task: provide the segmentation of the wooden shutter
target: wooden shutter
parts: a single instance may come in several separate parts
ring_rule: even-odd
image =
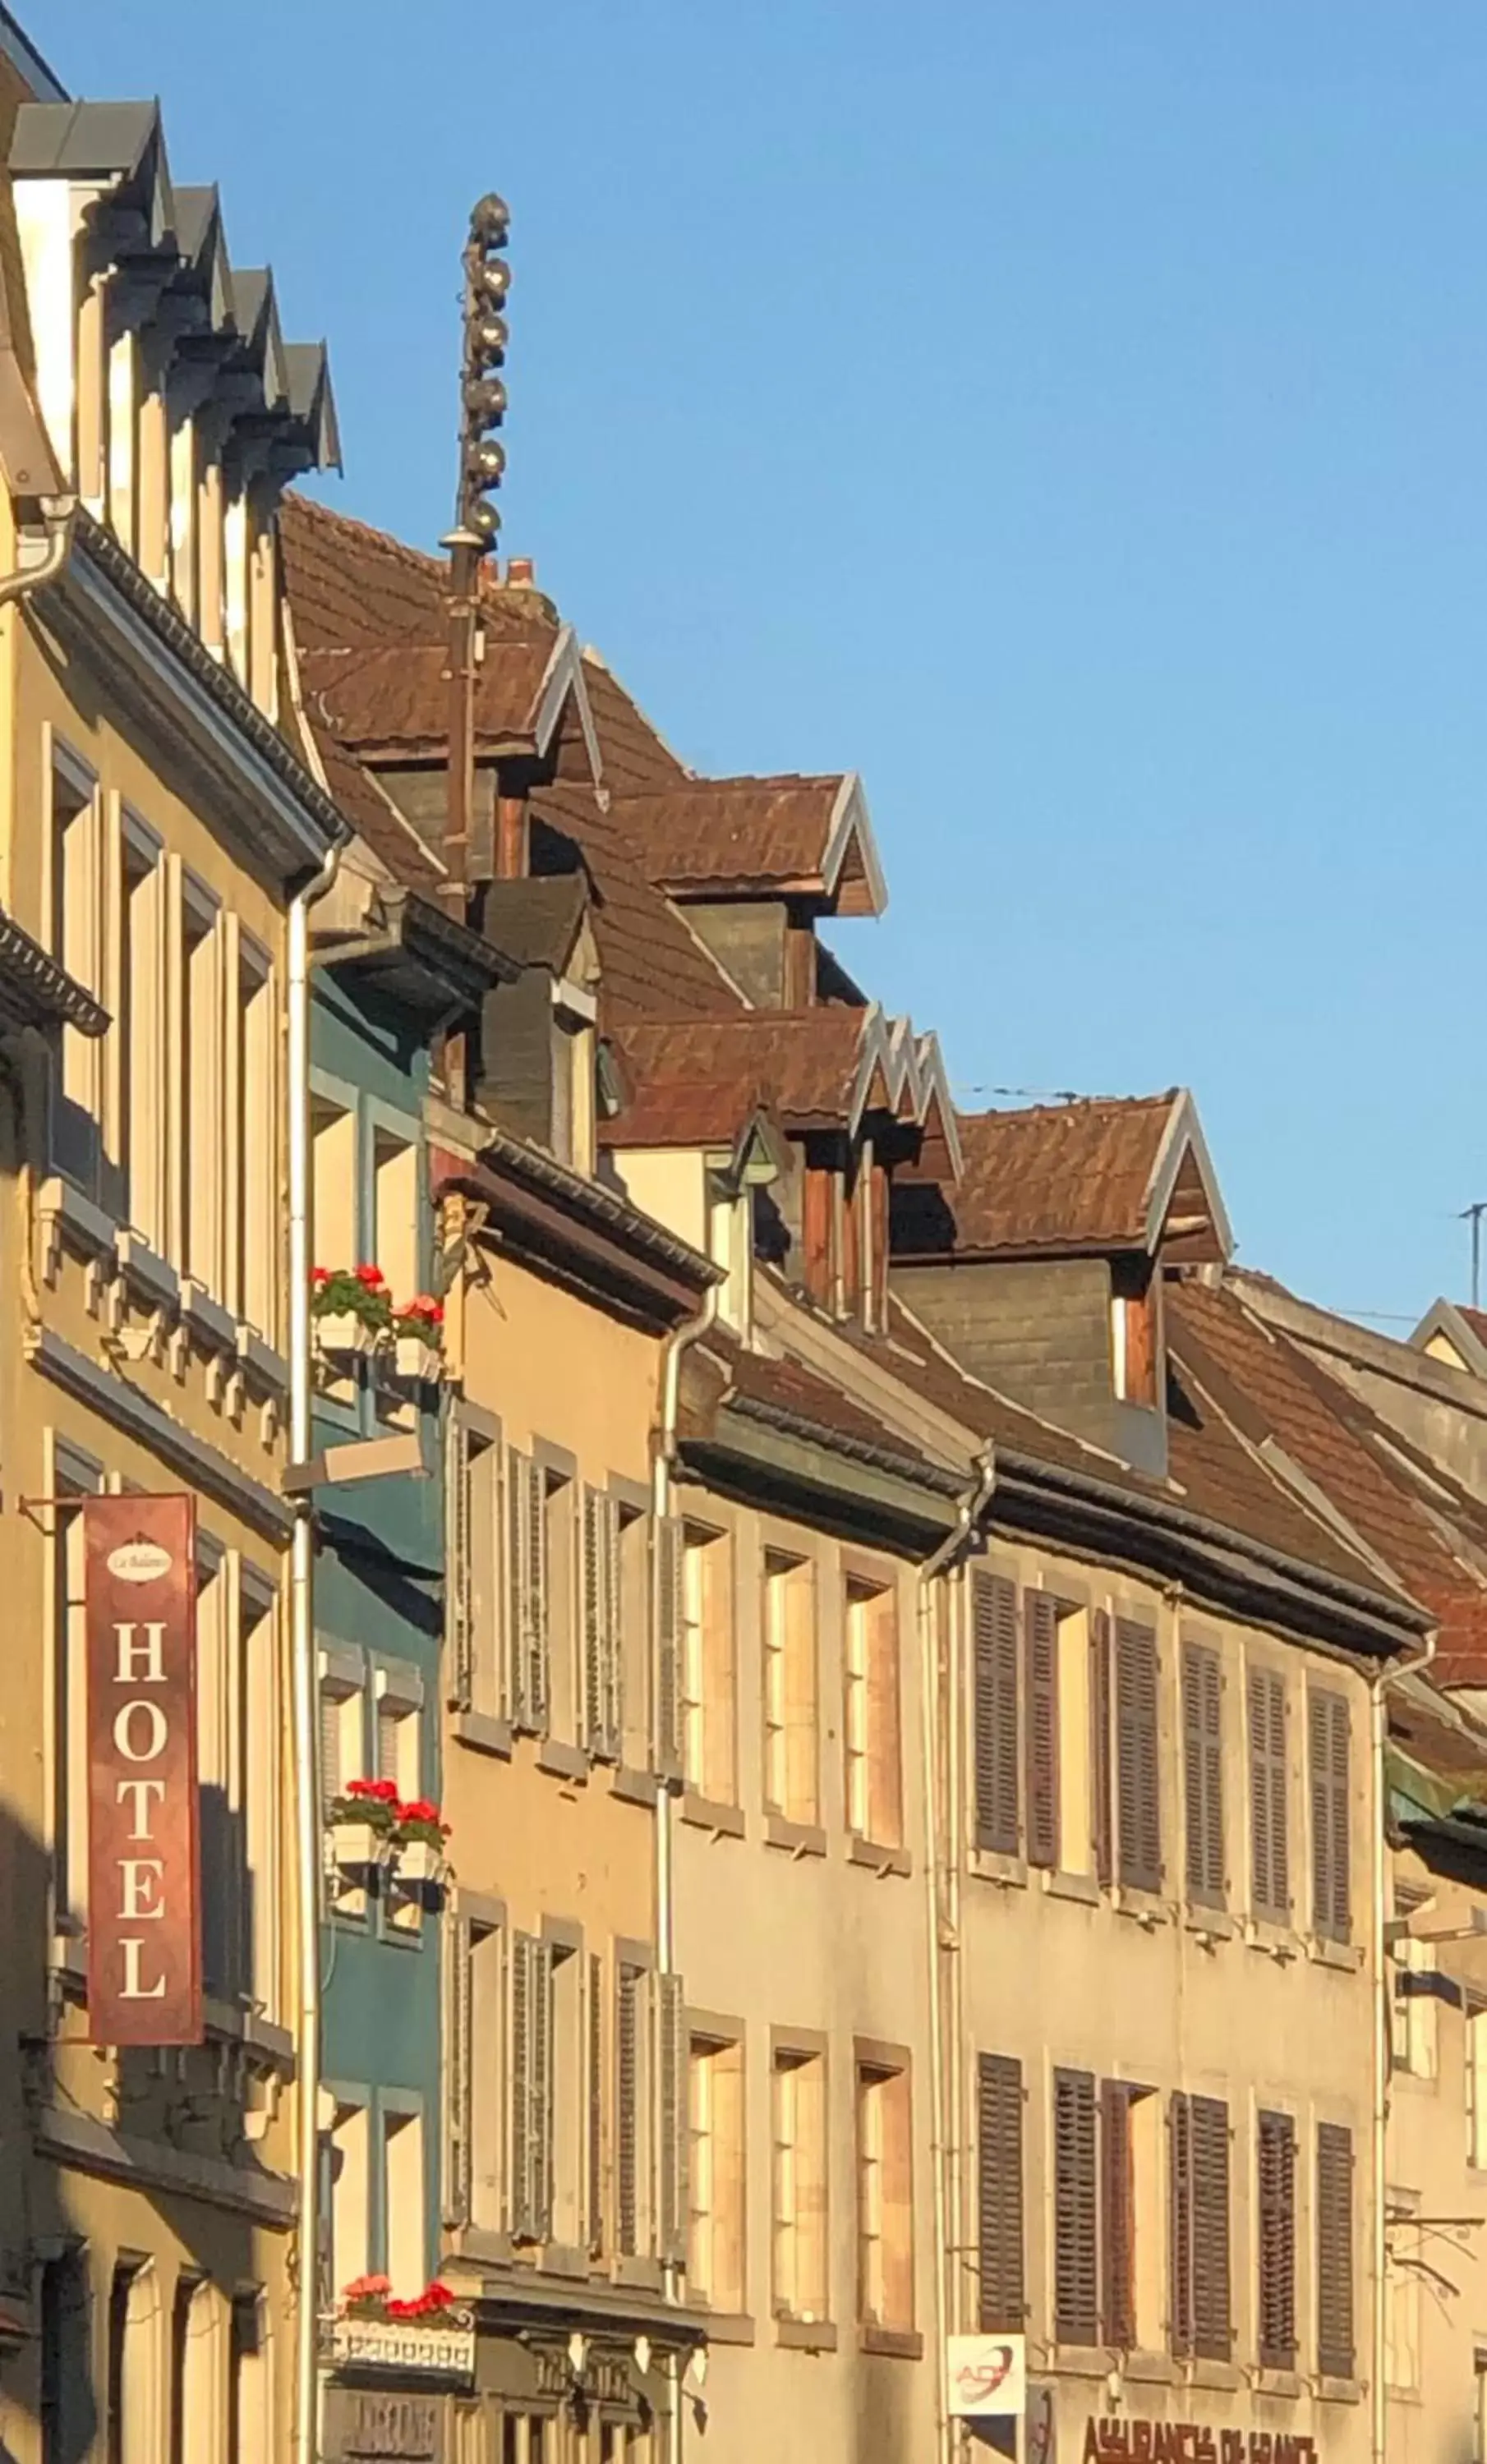
[[[1353,2173],[1352,2133],[1346,2126],[1324,2123],[1318,2125],[1316,2155],[1318,2329],[1318,2368],[1324,2377],[1351,2379],[1355,2367],[1352,2229]]]
[[[1058,1615],[1053,1598],[1043,1591],[1029,1591],[1024,1595],[1027,1667],[1027,1857],[1031,1864],[1053,1868],[1058,1865],[1060,1841],[1058,1743]]]
[[[606,1568],[602,1700],[603,1706],[602,1751],[616,1762],[622,1757],[624,1734],[624,1588],[620,1505],[615,1497],[606,1497],[604,1548]]]
[[[586,2192],[588,2251],[593,2257],[601,2255],[604,2245],[603,2204],[603,1962],[598,1954],[589,1954],[588,1965],[586,2037],[587,2045],[587,2167]]]
[[[322,1802],[323,1811],[342,1792],[344,1778],[341,1750],[343,1697],[334,1694],[322,1686],[320,1697],[320,1737]]]
[[[979,2323],[983,2332],[1021,2332],[1026,2322],[1023,2163],[1023,2090],[1021,2062],[1010,2057],[984,2054],[977,2057],[979,2271]]]
[[[639,2091],[641,1971],[622,1964],[618,1972],[615,2019],[616,2123],[615,2189],[618,2247],[621,2255],[635,2255],[638,2252],[639,2211]]]
[[[609,1565],[605,1510],[608,1501],[600,1492],[586,1485],[581,1495],[581,1555],[583,1701],[583,1743],[591,1753],[603,1752],[607,1742],[608,1675],[607,1660]]]
[[[535,2224],[531,2204],[532,2165],[530,2145],[532,2040],[532,1937],[519,1932],[512,1937],[510,1956],[510,2088],[509,2221],[511,2233],[518,2238],[535,2238]]]
[[[456,2230],[470,2222],[472,2202],[473,2088],[473,1989],[471,1927],[467,1918],[454,1918],[446,1935],[444,1970],[445,2022],[443,2100],[445,2125],[443,2182],[443,2217],[447,2227]]]
[[[674,1973],[655,1976],[658,2180],[658,2222],[657,2254],[663,2261],[685,2264],[688,2211],[687,2173],[688,2137],[688,2046],[682,1980]]]
[[[470,1444],[467,1426],[456,1411],[449,1417],[446,1454],[445,1661],[450,1708],[468,1711],[473,1702],[475,1675],[475,1639],[472,1598],[472,1517]]]
[[[978,1569],[971,1573],[973,1649],[975,1809],[975,1845],[982,1850],[1015,1856],[1020,1846],[1019,1799],[1017,1594],[1011,1581]]]
[[[883,1845],[899,1846],[902,1838],[901,1763],[898,1603],[896,1591],[884,1590],[864,1602],[866,1664],[867,1763],[869,1837]]]
[[[1092,1836],[1097,1881],[1107,1886],[1113,1878],[1112,1671],[1111,1622],[1108,1613],[1098,1609],[1091,1619],[1090,1639],[1091,1769],[1093,1800],[1091,1812]]]
[[[1218,1653],[1209,1646],[1186,1641],[1182,1660],[1186,1879],[1188,1900],[1212,1906],[1222,1906],[1225,1895],[1223,1798],[1222,1793],[1222,1678]]]
[[[1092,2075],[1058,2069],[1054,2075],[1054,2337],[1056,2343],[1090,2346],[1097,2342],[1099,2327],[1096,2084]]]
[[[1162,1885],[1157,1644],[1154,1630],[1126,1619],[1117,1619],[1115,1656],[1117,1755],[1117,1824],[1119,1879],[1124,1886],[1155,1893]]]
[[[1171,2096],[1168,2112],[1169,2341],[1173,2355],[1181,2359],[1192,2355],[1194,2340],[1193,2304],[1193,2223],[1191,2129],[1190,2101],[1184,2092]]]
[[[1100,2085],[1101,2254],[1102,2333],[1105,2343],[1125,2352],[1135,2343],[1135,2225],[1130,2112],[1133,2092],[1126,2083],[1106,2079]]]
[[[507,1458],[507,1491],[509,1623],[512,1656],[512,1712],[517,1726],[542,1733],[546,1727],[548,1691],[545,1479],[542,1467],[528,1457],[513,1452]]]
[[[1195,2095],[1189,2099],[1191,2151],[1192,2219],[1192,2313],[1194,2352],[1199,2358],[1229,2360],[1232,2343],[1230,2146],[1229,2112],[1227,2102]]]
[[[666,1516],[653,1525],[654,1681],[655,1728],[653,1747],[658,1771],[667,1777],[679,1778],[682,1768],[682,1705],[680,1659],[684,1625],[683,1586],[684,1536],[679,1519]]]
[[[1290,1913],[1286,1767],[1286,1685],[1280,1671],[1252,1666],[1247,1679],[1247,1713],[1252,1844],[1252,1896],[1256,1912],[1276,1922],[1286,1922]]]
[[[1308,1748],[1311,1809],[1314,1928],[1319,1935],[1343,1944],[1350,1939],[1350,1727],[1348,1706],[1343,1696],[1319,1688],[1311,1691],[1309,1703]]]
[[[1279,2370],[1293,2370],[1297,2356],[1296,2319],[1296,2214],[1295,2192],[1296,2139],[1294,2119],[1288,2114],[1262,2110],[1257,2115],[1256,2177],[1258,2232],[1257,2342],[1260,2366]]]
[[[531,1971],[530,2007],[530,2087],[528,2139],[530,2176],[529,2207],[535,2237],[544,2242],[551,2237],[553,2181],[553,1947],[535,1939],[528,1945]]]

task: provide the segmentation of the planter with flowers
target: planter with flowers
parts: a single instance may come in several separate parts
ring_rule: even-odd
[[[332,1859],[337,1867],[364,1871],[383,1863],[391,1852],[400,1807],[396,1784],[389,1780],[360,1778],[349,1781],[327,1806],[325,1819]]]
[[[311,1315],[318,1348],[322,1352],[363,1355],[373,1353],[386,1341],[393,1323],[392,1304],[381,1268],[366,1263],[353,1268],[328,1268],[318,1266],[312,1270]]]
[[[445,1870],[444,1845],[451,1827],[442,1821],[438,1806],[427,1800],[419,1799],[402,1802],[390,1838],[397,1858],[397,1878],[400,1884],[408,1888],[440,1883]]]
[[[395,1342],[395,1366],[400,1377],[426,1382],[437,1381],[442,1373],[442,1333],[444,1314],[443,1305],[432,1295],[419,1294],[401,1308],[393,1309],[391,1322]]]
[[[403,2299],[392,2295],[389,2278],[383,2275],[366,2275],[345,2286],[329,2325],[330,2359],[338,2363],[354,2363],[361,2366],[415,2369],[462,2378],[473,2374],[475,2355],[473,2313],[437,2278],[417,2295]]]

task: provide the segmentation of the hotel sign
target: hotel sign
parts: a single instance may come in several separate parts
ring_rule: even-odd
[[[203,2039],[195,1692],[195,1500],[186,1495],[89,1497],[84,1503],[89,1791],[89,2033],[96,2044],[158,2046],[198,2043]]]

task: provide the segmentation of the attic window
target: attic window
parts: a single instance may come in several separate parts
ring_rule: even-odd
[[[1157,1404],[1160,1336],[1157,1286],[1148,1261],[1143,1258],[1116,1260],[1112,1265],[1112,1358],[1115,1395],[1119,1400],[1153,1408]]]

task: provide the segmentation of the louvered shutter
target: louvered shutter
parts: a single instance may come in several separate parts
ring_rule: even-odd
[[[658,2173],[658,2255],[664,2261],[683,2265],[686,2255],[688,2207],[687,2186],[688,2126],[688,2052],[682,1979],[667,1972],[655,1977]]]
[[[1190,2098],[1192,2211],[1192,2298],[1193,2349],[1198,2358],[1229,2360],[1232,2343],[1230,2148],[1229,2110],[1225,2101],[1196,2095]]]
[[[1223,1783],[1222,1675],[1218,1653],[1209,1646],[1189,1642],[1184,1645],[1182,1670],[1187,1888],[1191,1901],[1221,1907],[1225,1897],[1225,1850]]]
[[[1106,2079],[1100,2085],[1100,2167],[1101,2181],[1102,2322],[1104,2343],[1120,2350],[1129,2350],[1135,2341],[1134,2299],[1135,2295],[1134,2209],[1130,2111],[1132,2092],[1126,2083]]]
[[[472,1517],[470,1445],[468,1428],[456,1411],[449,1416],[447,1430],[446,1460],[445,1661],[450,1708],[469,1710],[475,1694],[475,1639],[472,1595]]]
[[[587,2171],[588,2246],[591,2255],[600,2256],[604,2246],[603,2192],[603,1962],[598,1954],[589,1954],[586,2019],[587,2057]]]
[[[455,2230],[470,2223],[472,2199],[473,2086],[473,1988],[471,1929],[468,1919],[455,1917],[447,1929],[444,1968],[445,2030],[443,2100],[445,2125],[443,2211],[445,2225]]]
[[[654,1748],[657,1769],[665,1777],[679,1778],[683,1770],[681,1657],[684,1625],[683,1576],[684,1551],[682,1527],[678,1518],[663,1517],[653,1524],[653,1577],[655,1726]]]
[[[978,2128],[979,2308],[982,2332],[1021,2332],[1026,2322],[1023,2181],[1023,2091],[1021,2063],[1013,2057],[984,2054],[977,2058]]]
[[[1116,1620],[1117,1829],[1120,1882],[1129,1887],[1154,1893],[1162,1886],[1157,1645],[1155,1632],[1129,1619]]]
[[[1286,1922],[1290,1913],[1286,1759],[1286,1690],[1284,1677],[1276,1670],[1251,1668],[1246,1682],[1252,1842],[1252,1894],[1256,1912],[1276,1922]]]
[[[1353,2173],[1352,2135],[1348,2127],[1321,2123],[1317,2129],[1316,2167],[1318,2324],[1318,2368],[1324,2377],[1351,2379],[1355,2367],[1352,2229]]]
[[[545,1482],[542,1467],[526,1456],[511,1452],[507,1462],[507,1499],[509,1629],[512,1665],[512,1713],[516,1726],[541,1733],[545,1728],[547,1712],[546,1554]]]
[[[530,1954],[535,1946],[530,1935],[516,1933],[510,1946],[510,2073],[509,2227],[514,2237],[533,2239],[537,2233],[531,2200],[532,2169],[530,2139],[531,2112],[532,2029],[531,2014],[533,1978]]]
[[[1344,1944],[1350,1937],[1350,1726],[1348,1705],[1343,1696],[1321,1689],[1312,1690],[1309,1703],[1308,1749],[1311,1806],[1314,1929],[1321,1936]]]
[[[973,1643],[975,1808],[977,1848],[1015,1856],[1020,1845],[1019,1808],[1018,1673],[1017,1595],[1011,1581],[978,1569],[971,1575]]]
[[[602,1493],[586,1485],[581,1495],[581,1571],[584,1693],[583,1742],[590,1753],[604,1752],[607,1741],[607,1654],[609,1559],[604,1509],[608,1502]]]
[[[1295,2284],[1296,2280],[1295,2124],[1290,2114],[1262,2110],[1257,2115],[1256,2181],[1258,2225],[1258,2355],[1261,2367],[1290,2371],[1297,2358]]]
[[[607,1496],[604,1501],[605,1617],[602,1661],[602,1744],[599,1750],[617,1761],[622,1755],[624,1730],[624,1681],[623,1657],[624,1595],[621,1516],[618,1499]]]
[[[1092,1787],[1092,1837],[1097,1881],[1107,1886],[1113,1878],[1113,1817],[1111,1622],[1107,1611],[1096,1610],[1091,1622],[1090,1643],[1091,1766]]]
[[[1054,2337],[1057,2343],[1089,2346],[1096,2343],[1099,2329],[1097,2216],[1098,2211],[1096,2091],[1093,2075],[1061,2070],[1054,2073]]]
[[[536,2239],[548,2241],[552,2228],[553,2151],[553,1950],[550,1945],[534,1939],[529,1945],[531,1974],[530,2000],[530,2085],[528,2137],[528,2160],[530,2171],[529,2211]]]
[[[615,2186],[618,2250],[625,2256],[638,2254],[639,2202],[639,2083],[641,1971],[622,1965],[617,1977],[615,2024],[616,2125]]]
[[[342,1792],[344,1778],[341,1749],[343,1699],[322,1688],[320,1699],[320,1737],[322,1806],[326,1809]]]
[[[1179,2359],[1192,2355],[1194,2340],[1193,2302],[1193,2216],[1190,2100],[1184,2092],[1171,2096],[1168,2112],[1169,2338],[1172,2354]]]
[[[1058,1750],[1058,1617],[1054,1599],[1042,1591],[1025,1593],[1027,1676],[1027,1855],[1030,1863],[1054,1869],[1059,1862],[1060,1826]]]

